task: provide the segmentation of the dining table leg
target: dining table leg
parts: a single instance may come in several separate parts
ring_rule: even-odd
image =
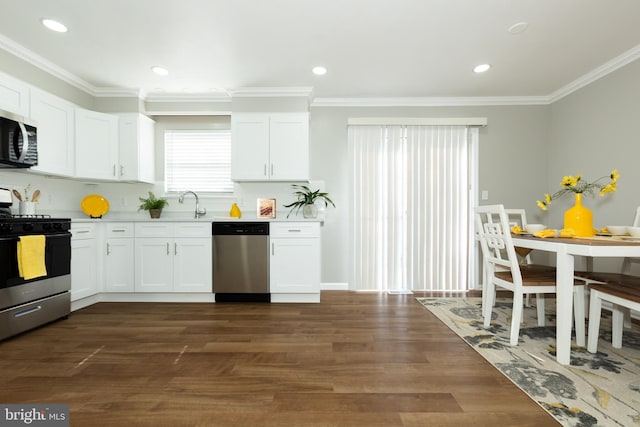
[[[566,365],[570,365],[571,336],[573,313],[573,295],[574,273],[574,256],[567,253],[562,249],[557,252],[556,288],[556,341],[557,361],[561,364]]]

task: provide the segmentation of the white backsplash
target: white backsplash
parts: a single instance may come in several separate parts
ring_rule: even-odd
[[[87,183],[65,178],[50,177],[16,169],[0,170],[0,187],[19,190],[23,195],[25,187],[30,184],[30,193],[37,189],[42,192],[36,208],[37,213],[58,216],[84,217],[80,205],[83,198],[90,194],[100,194],[109,201],[111,214],[115,216],[132,215],[148,216],[147,212],[138,212],[139,197],[147,197],[149,191],[168,199],[169,205],[164,212],[168,215],[187,213],[195,211],[195,199],[188,194],[183,204],[178,203],[178,194],[165,195],[162,181],[156,184],[128,183]],[[227,216],[233,202],[238,204],[245,218],[256,217],[257,198],[276,198],[276,218],[286,217],[290,210],[283,205],[296,201],[290,183],[276,182],[255,183],[235,183],[235,196],[224,197],[199,194],[200,206],[207,208],[207,216]],[[323,181],[311,181],[306,184],[313,190],[318,189],[325,190]],[[18,201],[14,200],[12,211],[18,212]],[[319,205],[318,208],[321,214],[325,205]]]

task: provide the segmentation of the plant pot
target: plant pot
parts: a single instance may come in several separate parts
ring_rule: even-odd
[[[152,219],[156,219],[160,218],[162,210],[163,209],[150,209],[149,212],[150,216]]]
[[[317,217],[318,212],[317,208],[315,204],[307,204],[303,206],[303,217],[305,218],[312,219]]]

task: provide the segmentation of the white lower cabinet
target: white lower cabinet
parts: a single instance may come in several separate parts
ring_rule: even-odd
[[[289,223],[271,223],[270,228],[270,289],[272,302],[319,302],[320,290],[320,271],[321,257],[320,226],[319,222],[293,222]]]
[[[211,249],[211,223],[135,223],[135,292],[212,292]]]
[[[74,301],[95,295],[100,291],[99,272],[99,267],[98,262],[99,258],[98,247],[98,232],[96,224],[86,223],[72,224],[71,231],[72,235],[71,242],[71,300]]]
[[[104,292],[134,292],[134,230],[133,223],[107,223],[105,226],[105,277]]]

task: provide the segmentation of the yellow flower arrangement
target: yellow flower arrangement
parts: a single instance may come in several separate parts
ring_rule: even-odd
[[[546,193],[543,201],[537,200],[537,206],[541,209],[546,211],[553,200],[558,198],[569,192],[578,193],[585,193],[593,196],[595,191],[598,190],[600,197],[617,190],[617,181],[620,176],[617,169],[613,169],[610,175],[601,177],[595,181],[590,183],[585,181],[580,174],[573,176],[564,176],[561,182],[561,189],[552,195]],[[603,182],[608,179],[611,181],[607,183]]]

